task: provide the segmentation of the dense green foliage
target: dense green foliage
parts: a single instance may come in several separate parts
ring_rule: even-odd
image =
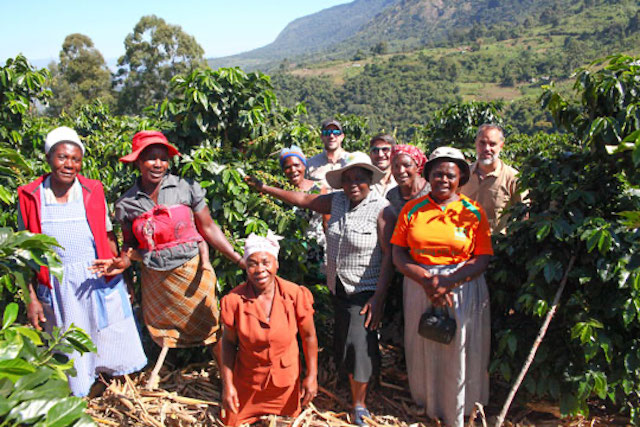
[[[86,402],[70,395],[66,375],[75,373],[72,360],[66,354],[76,351],[83,353],[96,350],[88,335],[72,325],[66,332],[54,327],[51,335],[28,327],[14,324],[19,316],[19,306],[12,300],[16,299],[27,304],[29,300],[28,286],[35,272],[43,265],[47,265],[53,274],[61,279],[62,269],[60,260],[54,249],[57,244],[56,240],[48,236],[25,231],[15,232],[15,216],[12,212],[15,208],[16,186],[27,181],[33,172],[30,162],[24,159],[20,151],[31,153],[33,146],[25,145],[26,140],[36,132],[38,119],[32,122],[28,112],[33,101],[46,99],[50,93],[43,85],[47,76],[46,70],[34,70],[22,56],[8,61],[0,70],[2,78],[2,96],[0,100],[0,203],[2,210],[0,221],[2,225],[11,224],[14,229],[0,227],[0,307],[4,313],[0,333],[0,420],[3,425],[78,426],[94,424],[91,418],[84,413]]]
[[[484,102],[463,94],[473,82],[504,83],[504,70],[514,70],[516,82],[546,72],[566,78],[573,70],[559,61],[565,51],[553,49],[573,43],[571,37],[546,34],[531,38],[531,55],[519,55],[517,51],[499,51],[508,44],[503,42],[470,51],[426,50],[410,54],[374,58],[337,86],[329,77],[306,78],[280,75],[272,79],[261,73],[247,74],[239,69],[187,69],[168,80],[163,94],[142,101],[134,115],[114,115],[106,103],[95,101],[55,118],[42,118],[29,109],[33,99],[46,100],[46,71],[33,70],[20,56],[0,70],[0,138],[6,161],[0,160],[0,225],[15,227],[15,188],[47,170],[41,149],[47,130],[62,124],[76,128],[87,148],[83,174],[103,181],[110,206],[132,184],[137,172],[117,160],[129,151],[132,134],[141,129],[161,129],[184,155],[173,164],[173,172],[198,180],[206,190],[212,215],[238,251],[250,232],[265,233],[268,227],[283,235],[280,270],[283,277],[309,286],[316,295],[319,330],[325,335],[329,308],[327,291],[318,272],[305,258],[314,242],[304,240],[305,217],[289,207],[249,190],[242,177],[250,172],[268,182],[286,186],[277,159],[278,149],[295,143],[311,156],[321,147],[317,126],[309,125],[340,111],[347,138],[345,145],[348,150],[365,150],[370,134],[383,128],[427,149],[451,143],[472,154],[471,142],[478,125],[486,121],[509,124],[504,159],[520,168],[522,186],[529,191],[530,204],[515,206],[508,236],[496,239],[496,258],[487,277],[492,286],[494,348],[491,372],[509,383],[519,368],[572,256],[576,258],[558,314],[524,384],[528,396],[558,399],[565,414],[587,411],[586,400],[596,396],[638,418],[640,354],[640,266],[638,233],[640,202],[634,191],[639,185],[637,168],[640,163],[640,69],[637,58],[615,57],[603,67],[599,63],[576,74],[574,95],[550,85],[543,90],[544,111],[531,102],[516,105],[500,102]],[[241,271],[216,253],[212,255],[222,292],[244,280]],[[554,127],[564,133],[526,135],[523,131]],[[637,30],[626,30],[618,40],[628,44],[637,37]],[[523,87],[531,100],[540,81]],[[587,44],[574,48],[590,56]],[[634,28],[635,15],[631,14],[626,28]],[[8,260],[18,252],[7,245]],[[17,260],[16,264],[23,268],[33,262]],[[298,100],[307,100],[310,116]],[[16,281],[1,280],[7,290]],[[542,123],[552,117],[554,125]]]
[[[411,138],[413,126],[427,124],[434,112],[448,103],[472,100],[494,100],[515,101],[505,103],[505,121],[523,132],[531,133],[552,128],[549,115],[535,104],[541,85],[554,81],[564,84],[578,66],[615,51],[628,51],[638,54],[640,9],[636,1],[490,2],[444,2],[441,7],[451,12],[431,15],[429,10],[440,7],[432,2],[417,0],[399,3],[391,8],[396,11],[386,24],[379,23],[370,27],[387,43],[391,55],[374,54],[377,38],[366,38],[366,44],[346,43],[360,53],[344,53],[337,48],[328,56],[315,55],[313,59],[292,60],[272,72],[277,95],[286,107],[302,101],[306,103],[310,121],[316,124],[336,111],[368,116],[373,131],[397,129],[400,136]],[[446,32],[436,41],[409,29],[414,22],[430,31],[434,28],[420,20],[444,20],[434,31]],[[402,30],[413,40],[410,44],[398,31]],[[477,7],[463,8],[466,3],[477,3]]]
[[[500,113],[503,107],[502,102],[472,102],[453,104],[436,111],[432,120],[425,126],[420,128],[414,140],[416,142],[421,141],[425,142],[427,153],[441,146],[456,146],[464,151],[468,157],[475,157],[474,142],[478,126],[485,123],[491,123],[504,127],[504,122]],[[508,134],[508,129],[504,131]]]
[[[413,124],[425,124],[430,114],[444,104],[460,100],[457,86],[444,77],[453,73],[446,63],[440,63],[430,58],[420,61],[404,56],[398,56],[385,63],[374,63],[364,65],[360,74],[345,81],[343,85],[336,86],[326,77],[310,78],[287,75],[275,75],[274,82],[278,95],[286,106],[297,100],[304,101],[310,114],[309,118],[318,124],[324,118],[332,116],[336,111],[368,117],[373,130],[383,129],[389,132],[398,131],[407,136],[411,131]]]
[[[84,411],[88,405],[80,398],[69,396],[70,392],[65,375],[74,373],[73,362],[65,354],[75,350],[81,353],[97,351],[86,332],[73,326],[64,332],[55,327],[52,334],[40,332],[26,326],[14,325],[18,312],[18,304],[12,303],[5,308],[0,336],[0,420],[5,425],[72,426],[91,426],[96,424]]]
[[[557,125],[568,132],[565,138],[540,136],[541,141],[516,139],[516,150],[535,142],[535,151],[520,161],[520,184],[529,191],[530,205],[515,208],[516,219],[509,228],[507,237],[498,239],[496,253],[500,262],[494,263],[491,275],[493,285],[494,331],[498,345],[491,366],[507,381],[511,380],[519,368],[535,335],[541,317],[545,315],[562,276],[568,273],[568,281],[560,309],[540,349],[524,385],[529,393],[560,400],[563,413],[587,412],[586,401],[593,395],[630,409],[633,422],[638,422],[640,349],[640,265],[638,228],[624,225],[619,212],[640,210],[640,200],[633,190],[638,184],[638,139],[640,124],[640,68],[635,57],[613,57],[603,69],[583,69],[576,76],[577,101],[568,100],[551,88],[547,88],[542,99],[553,115]],[[576,259],[573,270],[566,272],[571,257]]]
[[[25,133],[29,133],[29,126],[24,126],[23,119],[33,107],[33,101],[46,101],[51,95],[51,91],[45,87],[49,73],[45,70],[38,71],[32,68],[24,56],[19,55],[15,58],[8,59],[4,67],[0,68],[0,141],[9,143],[21,147]]]

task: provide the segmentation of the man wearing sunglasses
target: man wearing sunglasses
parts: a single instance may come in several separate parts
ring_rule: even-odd
[[[379,134],[371,138],[369,154],[373,164],[383,171],[385,174],[381,181],[371,186],[371,191],[374,191],[382,197],[385,197],[389,190],[398,185],[397,184],[391,172],[391,155],[392,147],[396,145],[395,139],[392,135],[386,134]]]
[[[344,134],[342,126],[340,122],[334,119],[329,119],[322,122],[321,127],[321,139],[324,146],[324,151],[310,158],[307,163],[307,172],[310,179],[321,182],[319,183],[331,193],[331,188],[327,183],[325,179],[326,173],[333,170],[340,169],[344,164],[344,158],[349,153],[342,149],[342,142],[344,138]]]

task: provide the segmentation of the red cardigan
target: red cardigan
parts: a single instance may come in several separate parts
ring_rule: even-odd
[[[84,204],[89,225],[95,240],[98,259],[107,259],[116,256],[111,249],[107,235],[105,220],[106,214],[104,190],[100,181],[89,179],[77,174],[78,179],[81,184]],[[40,177],[31,183],[18,188],[18,195],[24,227],[29,231],[40,234],[42,232],[41,225],[41,216],[40,185],[49,174]],[[37,277],[39,282],[51,288],[49,272],[47,267],[42,266]]]

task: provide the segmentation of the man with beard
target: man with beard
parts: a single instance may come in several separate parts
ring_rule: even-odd
[[[517,188],[517,170],[503,162],[498,156],[504,145],[504,133],[499,126],[492,124],[483,124],[478,129],[475,140],[477,158],[471,167],[471,175],[468,183],[462,187],[461,193],[477,201],[482,206],[486,213],[490,224],[492,234],[505,233],[507,216],[502,214],[503,209],[515,203],[522,201],[522,197]]]

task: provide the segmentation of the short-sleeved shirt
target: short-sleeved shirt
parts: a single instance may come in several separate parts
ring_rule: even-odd
[[[399,185],[391,189],[386,195],[386,199],[389,200],[391,206],[394,214],[397,217],[402,209],[408,201],[415,199],[425,196],[429,193],[431,188],[429,183],[427,181],[423,188],[412,199],[408,200],[403,197],[400,191]]]
[[[334,163],[330,163],[325,149],[323,151],[307,160],[307,174],[309,178],[320,183],[322,187],[326,187],[330,193],[336,190],[329,186],[325,178],[327,172],[339,169],[345,166],[345,157],[350,153],[343,150],[337,161]]]
[[[498,166],[493,172],[489,173],[481,180],[478,173],[478,164],[476,162],[471,165],[471,172],[469,181],[461,189],[461,193],[478,202],[486,212],[491,229],[493,233],[501,233],[505,228],[508,217],[500,214],[503,209],[511,205],[522,201],[522,197],[517,188],[517,175],[518,171],[500,160]]]
[[[395,245],[409,248],[412,257],[418,264],[433,265],[451,265],[466,261],[474,255],[493,255],[489,225],[485,212],[479,204],[460,194],[460,200],[449,203],[447,206],[440,206],[428,195],[421,198],[410,201],[403,208],[397,221],[391,241]]]
[[[389,192],[389,191],[397,187],[397,183],[393,175],[389,175],[388,177],[384,176],[382,180],[375,184],[371,185],[371,191],[375,192],[385,198]]]
[[[56,197],[51,188],[51,177],[48,175],[42,183],[43,195],[44,199],[47,204],[58,204]],[[68,195],[67,202],[73,202],[83,199],[82,189],[82,185],[77,178],[76,178],[69,191]],[[112,231],[113,227],[108,212],[108,206],[105,199],[105,228],[107,233]],[[19,230],[25,230],[24,220],[22,217],[22,211],[18,200],[17,221]]]
[[[344,191],[338,191],[333,194],[331,214],[327,229],[327,283],[331,292],[336,293],[336,278],[340,279],[347,294],[369,291],[375,291],[380,272],[382,253],[378,238],[377,221],[380,211],[390,204],[388,200],[371,191],[357,206],[350,208],[350,202]]]
[[[244,283],[231,290],[221,301],[221,319],[224,327],[235,331],[238,338],[238,350],[234,367],[234,382],[238,381],[248,387],[259,390],[265,387],[270,379],[278,387],[286,387],[295,383],[299,377],[299,354],[297,340],[297,334],[307,320],[313,317],[313,297],[308,289],[276,276],[276,290],[269,320],[256,299],[256,295],[250,284]]]
[[[158,194],[158,204],[169,207],[181,204],[189,206],[194,213],[199,212],[206,207],[206,193],[197,182],[181,178],[167,173],[162,180]],[[137,249],[139,245],[132,229],[133,221],[139,216],[153,209],[156,205],[149,195],[142,191],[138,180],[116,203],[115,212],[117,220],[121,223],[124,241],[125,245]],[[161,271],[168,271],[180,266],[198,254],[198,242],[188,242],[159,250],[141,251],[144,265],[151,269]]]

